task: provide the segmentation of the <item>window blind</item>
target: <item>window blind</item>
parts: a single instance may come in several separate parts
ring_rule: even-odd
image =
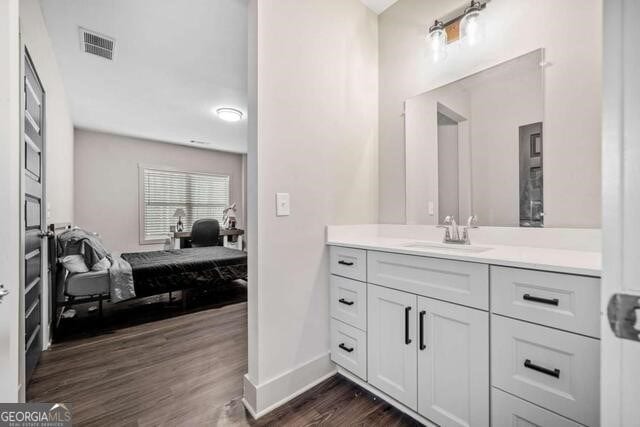
[[[215,218],[222,224],[224,208],[229,205],[229,176],[156,169],[143,168],[143,191],[144,195],[143,218],[143,234],[145,242],[164,240],[169,236],[171,226],[176,224],[178,219],[174,215],[176,209],[183,208],[187,215],[181,219],[186,231],[190,231],[193,224],[196,220],[204,218]]]

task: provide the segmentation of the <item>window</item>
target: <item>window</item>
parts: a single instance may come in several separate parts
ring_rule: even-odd
[[[176,209],[183,208],[187,216],[182,218],[185,231],[190,231],[193,224],[196,220],[204,218],[216,218],[221,224],[223,219],[223,209],[229,205],[229,176],[201,173],[186,172],[160,168],[153,168],[140,166],[141,210],[141,221],[140,244],[146,244],[164,242],[170,234],[170,227],[175,226],[178,220],[174,215]]]

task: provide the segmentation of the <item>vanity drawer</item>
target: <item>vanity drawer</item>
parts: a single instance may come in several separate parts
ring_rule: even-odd
[[[489,280],[488,265],[476,263],[383,252],[369,251],[367,256],[368,270],[367,274],[369,283],[390,287],[419,295],[443,300],[481,309],[488,310],[489,300]]]
[[[358,329],[337,320],[331,318],[331,359],[336,363],[365,381],[367,380],[367,340],[366,333]]]
[[[331,316],[336,319],[362,330],[366,330],[366,306],[367,300],[366,287],[366,283],[344,278],[339,276],[331,275],[330,280]]]
[[[340,247],[336,246],[331,246],[330,251],[330,272],[333,274],[361,281],[366,282],[367,267],[366,265],[367,253],[365,250]]]
[[[596,426],[599,421],[599,377],[600,371],[599,340],[499,316],[492,315],[491,355],[492,371],[492,385],[559,414],[589,426]]]
[[[549,326],[594,337],[600,337],[600,279],[596,278],[513,268],[491,266],[491,289],[492,311],[499,314]]]
[[[580,427],[580,424],[574,422],[568,419],[497,389],[493,388],[492,393],[492,427],[536,426],[543,427]]]

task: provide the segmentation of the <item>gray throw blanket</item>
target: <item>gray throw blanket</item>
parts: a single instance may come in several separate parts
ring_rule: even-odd
[[[110,262],[109,274],[110,278],[110,297],[112,302],[119,302],[136,297],[134,286],[132,270],[130,264],[124,260],[117,254],[111,254],[104,246],[101,240],[95,235],[80,228],[76,228],[61,233],[58,237],[58,256],[62,258],[69,255],[82,255],[87,266],[90,270],[95,265],[106,257]]]

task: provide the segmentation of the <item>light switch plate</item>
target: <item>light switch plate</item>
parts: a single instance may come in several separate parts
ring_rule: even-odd
[[[431,201],[429,201],[428,204],[428,214],[432,216],[434,215],[434,203]]]
[[[276,216],[290,216],[290,193],[276,193]]]

